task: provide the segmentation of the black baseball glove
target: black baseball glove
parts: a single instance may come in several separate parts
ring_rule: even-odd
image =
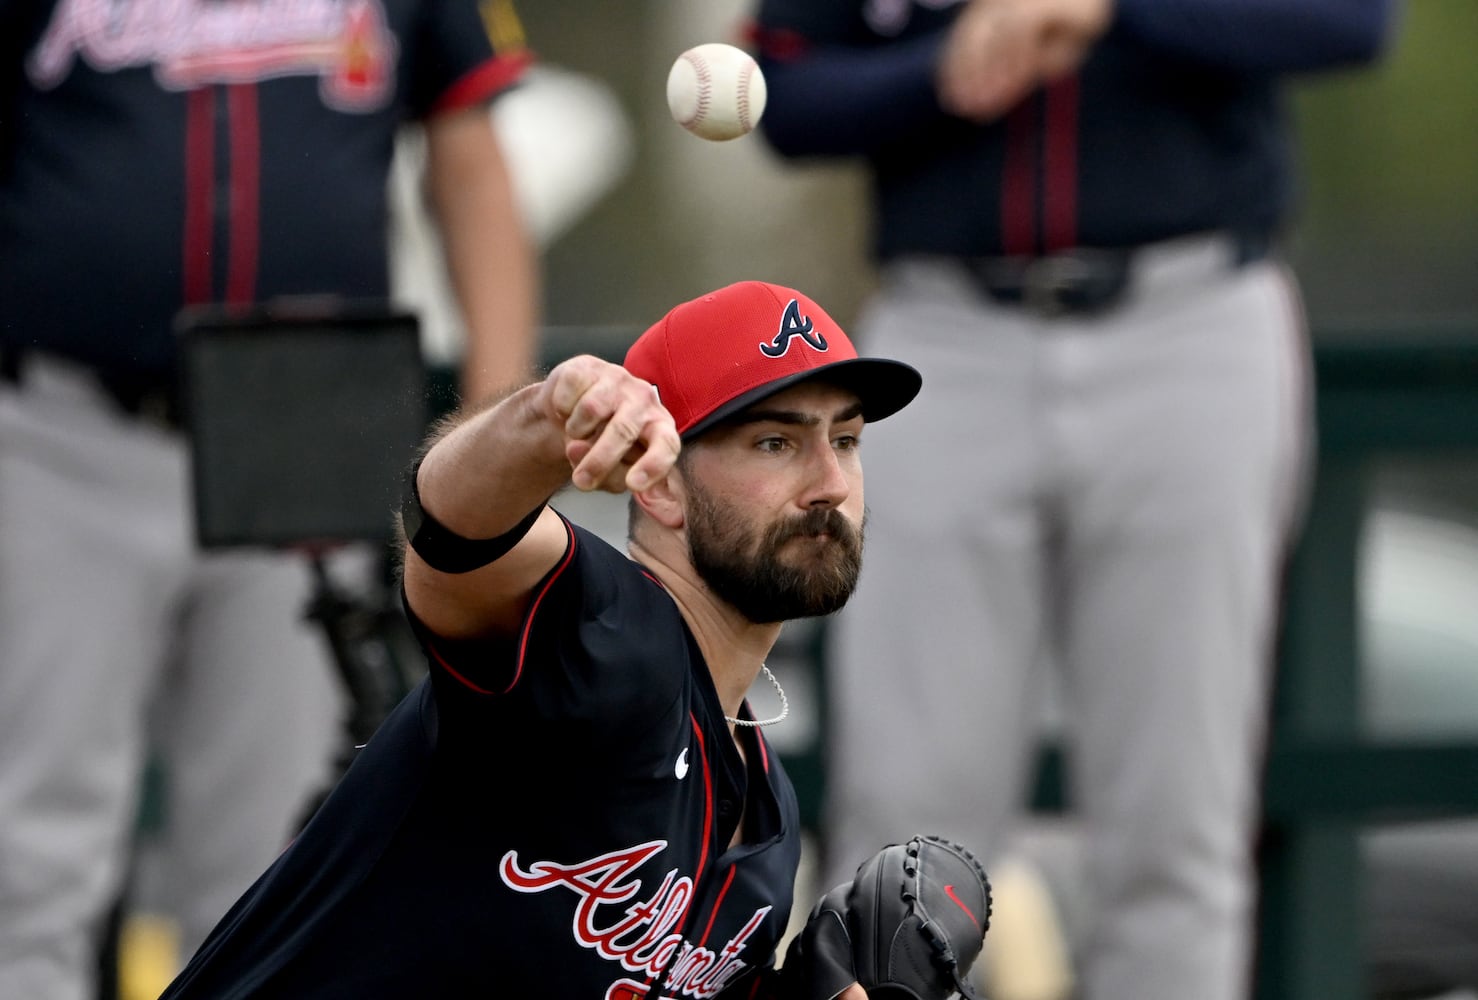
[[[992,892],[981,863],[965,848],[935,836],[921,836],[887,847],[861,865],[852,882],[839,885],[825,894],[788,950],[781,977],[789,1000],[830,1000],[854,981],[861,983],[872,1000],[944,1000],[957,992],[970,1000],[979,1000],[967,982],[968,972],[981,951],[990,916]]]

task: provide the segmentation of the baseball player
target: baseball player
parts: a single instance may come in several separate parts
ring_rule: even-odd
[[[863,500],[859,442],[866,424],[894,414],[918,393],[918,373],[894,361],[858,357],[844,332],[805,294],[762,282],[739,282],[678,306],[638,338],[621,367],[584,355],[438,436],[408,479],[403,599],[427,654],[430,675],[386,721],[300,837],[229,912],[164,998],[560,996],[600,998],[760,996],[788,918],[800,848],[797,800],[777,755],[744,701],[786,619],[830,613],[848,599],[859,570]],[[580,489],[631,493],[629,556],[568,521],[547,503],[568,482]]]
[[[1245,994],[1250,966],[1254,833],[1280,575],[1308,462],[1307,344],[1298,296],[1276,250],[1294,201],[1289,129],[1280,88],[1288,75],[1367,62],[1380,50],[1390,22],[1389,0],[964,0],[757,0],[757,38],[768,87],[763,133],[785,156],[856,156],[870,168],[880,284],[858,324],[867,346],[916,365],[931,390],[919,404],[869,438],[869,523],[877,538],[855,600],[839,618],[830,647],[826,839],[834,879],[862,846],[903,835],[917,823],[999,854],[1017,817],[1039,736],[1037,702],[1044,661],[1062,666],[1071,800],[1083,819],[1091,912],[1081,944],[1082,995],[1092,1000],[1230,1000]],[[904,751],[927,733],[929,768]]]
[[[77,1000],[93,994],[101,919],[121,892],[147,742],[165,759],[171,889],[185,940],[196,944],[287,841],[304,803],[331,775],[341,699],[320,632],[301,620],[312,589],[306,562],[284,552],[201,552],[194,543],[187,444],[180,413],[173,319],[183,305],[252,303],[301,294],[376,300],[387,296],[386,181],[395,130],[410,118],[423,122],[431,155],[430,184],[470,334],[463,388],[472,398],[525,379],[534,354],[535,272],[485,107],[530,62],[507,0],[5,0],[0,3],[0,997]],[[167,726],[146,724],[147,706],[162,691]]]

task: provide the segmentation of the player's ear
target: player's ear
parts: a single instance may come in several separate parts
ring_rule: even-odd
[[[685,503],[680,477],[674,468],[642,492],[633,494],[634,501],[647,516],[670,530],[679,530],[685,523],[684,507]]]

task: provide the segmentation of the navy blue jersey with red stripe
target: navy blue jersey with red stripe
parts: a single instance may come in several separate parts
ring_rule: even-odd
[[[514,82],[529,57],[514,33],[498,51],[474,0],[6,0],[6,39],[0,109],[0,343],[42,349],[112,371],[163,371],[173,362],[173,319],[183,304],[253,302],[291,294],[383,298],[388,290],[386,181],[397,127],[406,121],[482,101]],[[509,0],[484,0],[492,24]]]
[[[760,995],[790,911],[800,847],[798,802],[780,762],[757,729],[740,729],[743,758],[732,740],[707,666],[670,595],[636,563],[585,530],[570,526],[567,555],[539,586],[519,636],[504,646],[446,643],[421,631],[431,666],[429,677],[388,719],[296,841],[224,918],[164,999],[485,997],[554,996],[599,1000]],[[744,831],[739,846],[730,848],[742,807]]]
[[[759,127],[778,151],[791,157],[865,156],[875,179],[876,255],[885,259],[903,254],[1036,255],[1078,246],[1127,247],[1211,229],[1266,235],[1283,225],[1295,201],[1289,128],[1279,91],[1287,74],[1370,60],[1390,30],[1390,0],[1117,0],[1111,30],[1095,44],[1080,72],[1036,91],[998,120],[980,126],[945,113],[936,94],[936,69],[947,33],[963,0],[757,0],[755,36],[770,95]]]

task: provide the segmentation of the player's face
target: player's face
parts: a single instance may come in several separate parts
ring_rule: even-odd
[[[805,384],[778,394],[745,412],[740,419],[707,434],[689,461],[687,532],[692,565],[712,590],[753,623],[768,623],[828,614],[842,606],[854,590],[860,570],[862,546],[862,477],[858,447],[862,424],[857,396],[836,387]]]

